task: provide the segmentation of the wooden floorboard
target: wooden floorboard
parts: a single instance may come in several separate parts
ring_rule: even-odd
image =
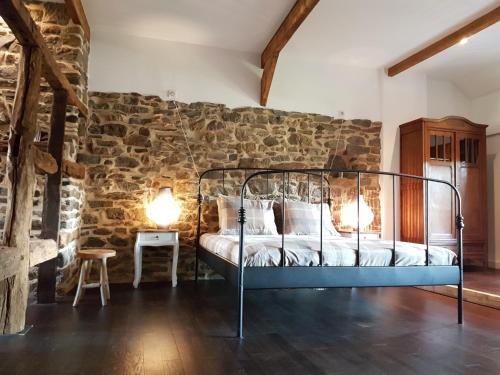
[[[484,292],[494,294],[500,296],[500,269],[488,269],[486,270],[469,271],[464,273],[464,286],[467,288]]]
[[[465,307],[465,326],[456,325],[456,304],[454,299],[412,288],[343,289],[331,290],[283,290],[247,291],[245,299],[245,340],[233,338],[236,318],[235,290],[222,281],[203,281],[196,288],[193,282],[183,282],[175,290],[166,284],[143,284],[136,291],[129,285],[112,286],[110,304],[104,308],[100,307],[98,294],[88,290],[77,310],[71,307],[71,297],[60,303],[52,305],[32,305],[28,311],[28,323],[35,325],[26,336],[0,337],[0,374],[287,374],[482,374],[500,373],[500,311],[468,303]]]

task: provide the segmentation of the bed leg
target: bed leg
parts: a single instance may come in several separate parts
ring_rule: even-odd
[[[244,288],[242,284],[241,283],[238,287],[238,314],[237,337],[241,339],[243,339],[243,306]]]
[[[199,274],[198,276],[199,271],[198,270],[199,266],[198,255],[198,249],[196,249],[195,266],[195,284],[199,283],[198,282],[198,280]]]
[[[458,286],[457,305],[458,320],[458,324],[463,324],[463,283],[461,282]]]
[[[460,196],[457,191],[458,201],[458,214],[456,217],[457,241],[457,248],[458,252],[459,264],[460,269],[459,278],[457,298],[457,306],[458,324],[463,324],[463,282],[464,278],[463,273],[463,237],[464,219],[461,213],[461,207]]]

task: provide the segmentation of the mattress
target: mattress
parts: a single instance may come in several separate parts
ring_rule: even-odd
[[[244,266],[281,266],[282,235],[245,235]],[[285,266],[319,266],[320,246],[319,235],[285,235]],[[337,237],[323,237],[323,266],[356,266],[357,239]],[[207,250],[235,264],[239,264],[239,235],[223,235],[206,233],[200,237],[200,245]],[[360,266],[391,266],[393,240],[360,240]],[[426,245],[396,241],[396,266],[424,266]],[[429,265],[453,265],[458,263],[454,252],[446,248],[434,246],[429,246]]]

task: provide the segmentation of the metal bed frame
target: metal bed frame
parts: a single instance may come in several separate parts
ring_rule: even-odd
[[[199,258],[206,263],[229,282],[237,287],[238,305],[237,337],[243,338],[243,305],[244,289],[300,288],[378,287],[441,285],[456,285],[458,289],[457,308],[458,325],[463,323],[463,236],[464,220],[462,214],[461,196],[455,186],[446,181],[418,176],[390,172],[340,169],[298,169],[232,168],[215,168],[203,172],[199,178],[198,195],[198,220],[196,250],[195,280],[198,280]],[[243,263],[245,236],[244,230],[246,219],[245,209],[243,204],[248,183],[257,176],[266,176],[269,191],[269,175],[281,175],[282,189],[282,199],[284,200],[289,189],[289,174],[298,174],[307,175],[308,202],[310,198],[310,176],[320,178],[321,203],[324,203],[324,180],[328,184],[328,202],[330,206],[330,186],[327,176],[334,174],[355,174],[357,179],[357,200],[358,228],[360,208],[359,202],[361,179],[362,175],[392,176],[393,226],[393,237],[392,260],[390,266],[360,266],[360,235],[358,230],[357,239],[356,266],[323,266],[323,204],[321,204],[320,243],[319,266],[285,266],[285,234],[282,232],[281,267],[245,267]],[[238,221],[240,225],[239,244],[239,264],[236,264],[209,251],[200,245],[201,227],[201,214],[203,199],[201,182],[210,173],[221,172],[224,189],[224,174],[231,171],[240,171],[245,173],[245,178],[240,190],[240,205]],[[396,267],[395,262],[396,237],[395,224],[396,211],[395,202],[396,177],[416,180],[424,183],[424,210],[426,257],[425,266],[406,266]],[[429,266],[429,186],[429,182],[448,185],[455,194],[456,200],[457,260],[458,265],[442,266]],[[283,222],[285,222],[285,205],[281,205]]]

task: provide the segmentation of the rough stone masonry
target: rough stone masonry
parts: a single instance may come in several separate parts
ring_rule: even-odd
[[[62,70],[83,102],[87,102],[87,79],[89,44],[84,36],[82,28],[71,21],[64,4],[35,2],[25,2],[33,19],[37,24],[47,44]],[[61,225],[59,243],[61,254],[65,260],[59,271],[58,284],[59,290],[63,293],[72,289],[77,271],[74,255],[80,245],[79,240],[80,221],[84,198],[83,181],[64,177],[62,189],[61,212]],[[9,136],[10,115],[16,89],[20,48],[7,25],[0,18],[0,37],[6,42],[0,48],[0,141],[6,141]],[[75,161],[80,141],[86,127],[86,120],[78,116],[76,107],[67,106],[64,152],[64,159]],[[37,141],[42,143],[47,140],[50,123],[50,116],[52,104],[52,91],[45,81],[42,82],[37,122],[38,132]],[[37,177],[31,237],[38,237],[40,233],[43,199],[44,175]],[[6,155],[6,142],[0,153],[0,229],[3,233],[3,225],[8,192],[4,182]],[[32,284],[32,292],[36,291],[37,271],[36,267],[31,270],[30,280]]]
[[[145,216],[144,207],[161,186],[172,186],[176,197],[182,204],[182,218],[172,227],[180,231],[181,247],[178,273],[182,279],[192,277],[194,268],[194,248],[197,218],[197,176],[189,155],[180,126],[183,122],[196,166],[199,171],[217,167],[300,168],[321,168],[325,167],[378,170],[380,163],[380,137],[381,123],[367,120],[337,120],[329,116],[249,107],[230,109],[221,104],[203,103],[184,104],[164,101],[156,96],[145,96],[137,94],[107,93],[92,92],[88,94],[91,117],[84,146],[78,156],[78,162],[88,165],[85,184],[86,202],[81,233],[83,247],[109,247],[117,250],[117,256],[110,261],[110,278],[112,282],[131,282],[133,275],[133,245],[136,229],[154,226]],[[153,249],[145,252],[143,280],[150,281],[167,280],[170,274],[170,249]],[[335,222],[339,225],[339,207],[355,195],[355,176],[334,179],[333,188]],[[374,212],[376,218],[370,229],[380,230],[379,182],[377,178],[365,177],[362,181],[362,190]],[[226,182],[238,179],[245,177],[234,173],[226,175]],[[217,220],[216,216],[211,216],[212,222]]]

